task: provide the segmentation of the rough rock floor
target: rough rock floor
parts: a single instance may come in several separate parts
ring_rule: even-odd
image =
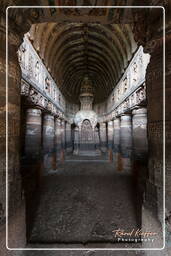
[[[62,247],[75,247],[74,244],[79,245],[76,247],[103,248],[108,247],[140,247],[140,244],[124,243],[116,244],[117,240],[112,231],[119,228],[128,231],[139,228],[136,206],[136,195],[132,179],[130,175],[115,171],[112,164],[105,162],[67,161],[56,170],[51,171],[44,177],[44,181],[41,188],[40,201],[36,214],[33,227],[30,238],[31,247],[56,247],[55,244]],[[120,255],[138,255],[133,252],[129,252],[133,254],[117,254]],[[111,254],[104,254],[100,252],[96,255],[113,255]],[[94,251],[87,255],[94,255]],[[86,251],[80,255],[86,255]],[[48,255],[51,255],[49,251]]]

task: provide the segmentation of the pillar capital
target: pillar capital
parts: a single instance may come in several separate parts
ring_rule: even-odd
[[[55,117],[55,119],[54,119],[56,124],[59,125],[61,124],[61,119],[58,118],[60,117]]]
[[[121,123],[123,123],[123,121],[128,122],[130,122],[132,117],[132,114],[124,114],[122,115],[121,116]]]
[[[138,108],[132,110],[132,115],[144,115],[145,114],[146,116],[147,112],[147,108],[145,107],[142,107]]]
[[[52,114],[46,113],[44,115],[44,120],[50,120],[48,121],[52,120],[53,121],[54,120],[54,116]]]
[[[117,127],[120,128],[120,117],[118,117],[114,119],[113,124],[114,122],[114,127],[117,128]]]
[[[113,125],[113,120],[110,120],[106,123],[108,123],[108,125]]]
[[[41,109],[31,107],[26,110],[27,114],[34,115],[36,116],[41,115],[42,112]]]

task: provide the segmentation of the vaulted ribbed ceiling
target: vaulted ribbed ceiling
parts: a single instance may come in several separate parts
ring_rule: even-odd
[[[110,93],[123,73],[137,47],[132,34],[130,25],[124,24],[109,24],[87,23],[71,23],[63,22],[61,23],[44,23],[33,25],[30,31],[30,38],[35,48],[53,77],[56,81],[61,91],[68,100],[72,102],[78,103],[81,82],[85,75],[89,75],[93,82],[95,94],[95,101],[96,103],[104,101]]]

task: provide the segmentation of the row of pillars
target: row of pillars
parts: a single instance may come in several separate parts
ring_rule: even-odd
[[[106,151],[105,150],[106,145],[109,151],[112,156],[112,158],[110,154],[110,160],[114,161],[116,169],[125,171],[130,172],[135,164],[139,161],[144,162],[146,159],[148,146],[147,148],[147,109],[143,107],[142,108],[134,109],[131,113],[122,115],[113,120],[107,123],[103,123],[100,127],[101,147],[102,151]]]
[[[44,167],[42,168],[45,172],[48,170],[57,168],[57,161],[64,161],[64,150],[68,151],[68,152],[72,150],[71,135],[71,125],[64,120],[57,118],[52,115],[48,113],[43,113],[42,110],[34,108],[30,108],[26,110],[25,143],[25,157],[28,164],[33,163],[38,163]]]

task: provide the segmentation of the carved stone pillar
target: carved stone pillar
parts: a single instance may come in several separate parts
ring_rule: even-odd
[[[79,129],[80,128],[76,127],[74,129],[74,150],[73,154],[76,155],[80,154],[79,153]]]
[[[101,150],[102,152],[106,152],[107,148],[107,136],[106,127],[106,123],[100,123],[100,142]]]
[[[121,153],[122,163],[123,171],[127,172],[131,172],[132,164],[131,165],[132,149],[132,128],[131,115],[129,114],[125,114],[121,116],[120,131],[120,141]]]
[[[99,133],[99,129],[97,126],[94,130],[94,134],[95,148],[97,152],[100,152],[100,140]]]
[[[65,131],[66,127],[65,120],[61,120],[61,146],[64,151],[66,148],[66,135]]]
[[[31,225],[32,221],[32,200],[33,200],[32,196],[40,185],[42,177],[42,165],[43,167],[41,154],[42,138],[42,112],[41,110],[36,108],[30,107],[30,108],[26,110],[26,116],[25,137],[25,157],[22,162],[22,166],[23,186],[24,189],[27,208],[27,221],[28,225]],[[28,233],[29,227],[27,230],[27,235],[29,235]]]
[[[147,109],[145,108],[139,108],[132,111],[132,126],[133,144],[133,157],[136,162],[137,159],[137,161],[141,160],[142,161],[147,160],[147,152],[148,148],[147,143]]]
[[[107,139],[108,143],[108,149],[112,149],[113,147],[113,121],[109,121],[107,125],[107,131],[108,141]]]
[[[44,165],[44,172],[48,171],[48,170],[52,169],[52,159],[54,155],[54,116],[51,116],[53,115],[45,113],[43,117],[43,147]]]
[[[114,159],[114,161],[115,169],[118,170],[119,159],[120,155],[120,119],[119,117],[115,119],[114,120],[114,132],[113,141],[114,139],[113,143]]]
[[[41,147],[41,133],[42,125],[41,110],[39,109],[33,108],[29,108],[28,110],[27,108],[26,121],[26,126],[25,145],[25,153],[27,158],[35,160],[40,159]]]
[[[142,200],[143,193],[145,189],[145,184],[147,176],[147,169],[148,171],[147,164],[148,151],[147,136],[147,110],[144,106],[139,108],[132,111],[132,125],[133,145],[133,171],[136,183],[138,189],[139,195]]]
[[[66,126],[65,135],[66,141],[65,146],[66,144],[66,150],[67,152],[71,152],[72,151],[72,147],[71,132],[71,124],[67,122],[66,121]]]
[[[60,160],[61,144],[61,118],[60,120],[57,116],[57,118],[55,118],[55,141],[56,155],[56,159],[59,160]]]

